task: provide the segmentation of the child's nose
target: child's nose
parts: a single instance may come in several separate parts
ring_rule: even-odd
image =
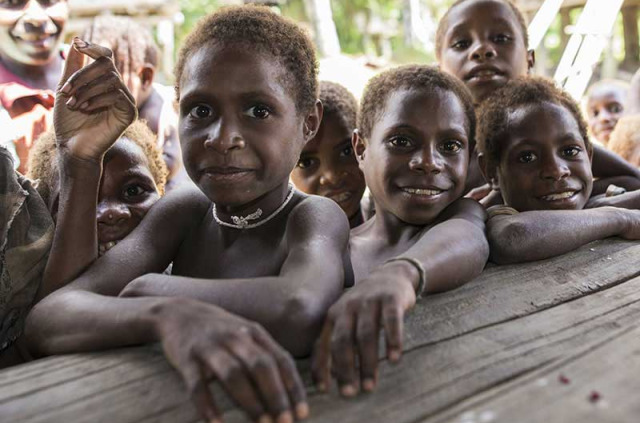
[[[476,43],[474,47],[471,51],[471,58],[474,60],[483,60],[490,59],[496,56],[496,52],[491,43],[485,41],[481,41]]]
[[[97,212],[97,222],[109,225],[115,225],[127,221],[131,217],[131,213],[129,209],[125,204],[119,203],[106,203],[102,202],[98,205]]]
[[[230,151],[245,148],[245,141],[237,130],[233,122],[228,122],[220,118],[217,123],[213,125],[211,130],[204,144],[205,148],[210,148],[219,153],[225,155]]]
[[[558,158],[550,158],[545,160],[541,169],[541,175],[543,179],[552,179],[558,181],[569,176],[570,175],[570,171],[565,162]]]
[[[49,17],[46,13],[44,9],[37,0],[30,0],[27,5],[24,12],[22,19],[25,24],[27,24],[38,27],[45,25],[47,21],[50,21]]]
[[[417,152],[411,159],[409,163],[409,168],[415,171],[425,173],[432,173],[437,174],[441,172],[443,166],[442,161],[440,156],[437,152],[430,148]]]

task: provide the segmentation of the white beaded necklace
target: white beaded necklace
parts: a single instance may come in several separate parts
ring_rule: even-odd
[[[286,206],[292,198],[295,190],[292,184],[289,184],[289,192],[283,203],[272,213],[264,219],[256,223],[249,223],[250,220],[255,220],[261,217],[263,213],[262,209],[258,208],[255,212],[245,216],[231,216],[232,223],[228,223],[221,220],[217,215],[215,202],[213,205],[212,210],[213,218],[219,225],[236,229],[252,229],[263,225],[277,216]]]

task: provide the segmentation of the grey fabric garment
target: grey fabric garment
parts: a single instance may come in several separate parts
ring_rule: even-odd
[[[0,354],[11,346],[22,333],[26,317],[34,303],[39,288],[53,238],[54,224],[47,208],[29,180],[15,171],[11,155],[5,148],[0,147]]]

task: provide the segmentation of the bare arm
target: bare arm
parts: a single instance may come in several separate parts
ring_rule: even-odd
[[[598,179],[594,183],[592,195],[600,194],[605,192],[608,185],[612,184],[617,185],[629,190],[633,190],[640,189],[640,171],[615,153],[600,146],[594,145],[594,151],[592,165],[593,176]]]
[[[70,282],[92,263],[98,256],[96,209],[103,158],[106,152],[136,117],[135,101],[117,73],[110,50],[100,46],[75,42],[66,61],[64,72],[59,84],[54,109],[54,123],[58,155],[59,179],[59,206],[53,244],[39,293],[39,299]],[[86,55],[96,60],[92,64],[82,67]],[[85,84],[94,80],[99,75],[98,83],[86,88]],[[108,104],[114,107],[104,107]]]
[[[603,207],[598,209],[578,210],[554,210],[530,211],[508,216],[499,215],[489,219],[487,226],[487,235],[491,249],[491,260],[500,264],[524,262],[544,259],[566,253],[592,241],[614,236],[622,236],[634,239],[639,235],[636,227],[640,224],[640,212],[610,207]]]
[[[365,279],[343,295],[331,308],[314,352],[313,365],[313,375],[319,389],[323,390],[328,387],[332,367],[340,386],[341,393],[346,396],[356,395],[357,389],[356,354],[360,365],[359,370],[362,390],[372,391],[376,385],[378,356],[378,336],[380,329],[384,329],[387,346],[387,357],[392,361],[398,361],[402,352],[403,324],[403,314],[415,304],[420,273],[414,265],[407,261],[391,261],[382,264]],[[470,280],[481,272],[490,253],[484,233],[486,212],[475,200],[460,199],[443,212],[441,221],[426,231],[414,245],[400,256],[418,260],[427,275],[425,292],[430,293],[452,289]]]
[[[308,355],[328,308],[337,298],[343,285],[343,254],[346,249],[348,240],[348,223],[344,214],[333,202],[317,197],[309,197],[295,207],[290,216],[287,228],[288,255],[278,276],[247,279],[202,279],[154,274],[138,278],[126,287],[120,296],[164,296],[187,297],[207,302],[261,324],[286,348],[296,356]]]

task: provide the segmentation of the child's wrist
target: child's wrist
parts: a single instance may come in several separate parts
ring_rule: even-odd
[[[390,272],[400,280],[404,280],[409,281],[417,298],[421,297],[425,290],[426,286],[426,271],[420,262],[414,258],[398,256],[388,260],[383,263],[383,268]]]
[[[100,176],[102,168],[102,158],[96,159],[80,157],[72,153],[69,149],[62,147],[58,147],[58,163],[60,171],[62,177],[85,177],[88,175],[95,175]]]

